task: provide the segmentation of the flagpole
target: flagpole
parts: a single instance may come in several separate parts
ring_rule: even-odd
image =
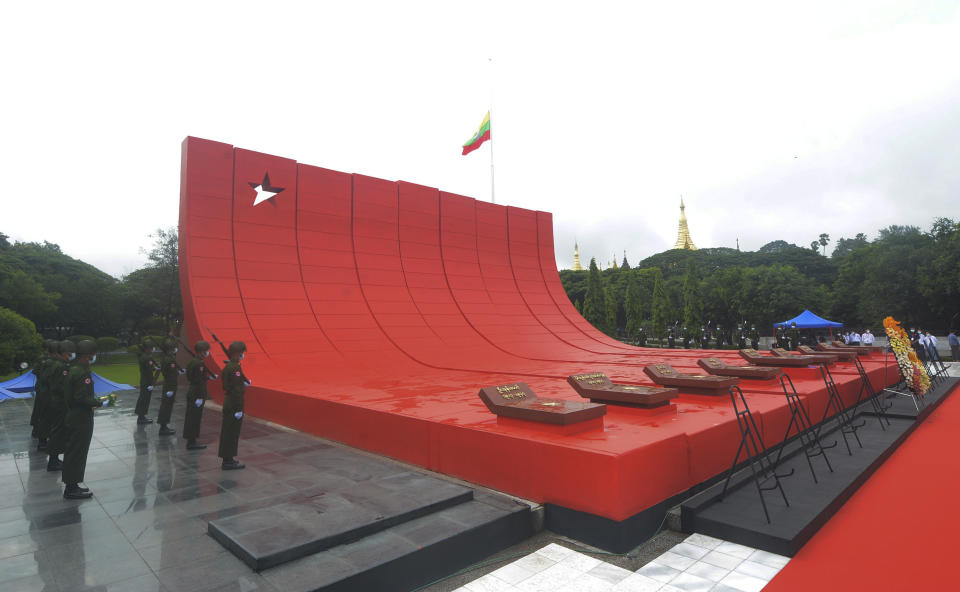
[[[489,68],[490,100],[490,108],[488,112],[490,119],[490,131],[491,129],[489,144],[490,142],[490,161],[491,183],[491,202],[495,204],[494,162],[493,151],[492,120],[493,87],[493,74],[492,57],[488,58]]]
[[[490,137],[490,162],[491,184],[491,202],[495,205],[495,195],[494,172],[493,145],[493,138],[491,132]],[[492,108],[490,111],[491,131],[492,133]]]

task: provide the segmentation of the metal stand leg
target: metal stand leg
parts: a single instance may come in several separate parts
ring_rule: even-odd
[[[852,413],[853,417],[856,417],[858,407],[862,401],[863,396],[866,395],[866,400],[869,400],[874,412],[877,416],[882,429],[885,430],[886,426],[890,425],[890,421],[886,414],[886,410],[890,405],[884,406],[879,400],[878,394],[873,387],[868,375],[859,358],[854,358],[854,362],[861,379],[861,384],[856,403],[853,407]],[[886,420],[886,425],[883,424]]]
[[[833,472],[832,466],[824,450],[837,446],[837,442],[824,446],[819,436],[819,431],[814,429],[808,414],[798,395],[790,377],[785,374],[779,378],[791,412],[791,418],[776,458],[774,462],[774,466],[778,465],[785,449],[792,429],[796,427],[808,465],[815,483],[818,481],[811,459],[816,456],[822,456],[830,472]]]
[[[826,364],[825,363],[820,366],[821,373],[824,379],[829,396],[822,420],[817,428],[817,434],[821,431],[831,417],[830,413],[832,407],[837,411],[832,417],[837,417],[839,428],[849,455],[853,454],[847,437],[848,433],[852,435],[862,449],[862,444],[856,431],[865,424],[865,422],[855,423],[844,407],[843,401],[839,393],[838,389]]]
[[[782,486],[780,479],[790,476],[795,472],[791,469],[789,473],[781,474],[776,473],[776,463],[772,462],[742,391],[738,386],[731,386],[730,391],[730,396],[741,433],[741,441],[726,479],[720,498],[722,500],[725,496],[739,460],[741,452],[745,452],[752,474],[752,480],[758,492],[767,523],[771,522],[766,502],[763,496],[764,491],[778,490],[786,506],[790,505]],[[772,485],[763,488],[762,484],[770,480],[774,481]]]

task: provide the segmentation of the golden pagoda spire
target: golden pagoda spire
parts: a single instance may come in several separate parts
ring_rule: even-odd
[[[618,265],[616,259],[616,255],[614,254],[612,262],[612,269],[618,269]]]
[[[684,210],[685,208],[681,195],[680,214],[678,236],[674,249],[697,250],[690,235]]]
[[[574,260],[573,265],[571,269],[575,271],[582,271],[583,269],[580,260],[579,253],[578,244],[575,240]]]

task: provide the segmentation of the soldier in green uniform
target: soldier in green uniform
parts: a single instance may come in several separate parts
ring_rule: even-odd
[[[683,346],[685,349],[689,349],[691,345],[691,337],[687,327],[683,326],[681,335],[683,342]]]
[[[759,345],[759,333],[755,326],[751,326],[750,337],[750,343],[752,349],[757,350]]]
[[[800,343],[800,334],[796,324],[796,322],[792,322],[790,332],[790,345],[789,349],[796,350]]]
[[[159,362],[161,372],[163,377],[161,401],[157,421],[160,426],[158,434],[162,436],[172,435],[176,432],[168,427],[173,409],[177,387],[178,376],[184,372],[176,362],[175,356],[177,349],[175,342],[171,339],[166,339],[162,345],[163,354]]]
[[[135,409],[135,413],[138,417],[137,424],[147,424],[154,423],[152,419],[146,417],[149,408],[155,373],[157,366],[154,357],[156,350],[154,343],[149,337],[145,337],[141,343],[138,358],[138,363],[140,375],[139,388],[139,394]]]
[[[779,347],[781,348],[786,347],[784,332],[783,326],[779,325],[776,329],[775,336],[775,342],[774,347]]]
[[[224,393],[224,397],[222,409],[222,423],[218,454],[223,459],[222,468],[226,470],[241,469],[245,466],[234,458],[237,454],[238,440],[242,424],[244,405],[244,392],[251,382],[244,376],[241,366],[241,362],[245,355],[246,347],[242,341],[233,341],[228,348],[230,359],[222,370],[222,382]]]
[[[44,352],[34,365],[32,372],[35,376],[34,397],[33,407],[31,415],[30,424],[33,428],[32,435],[38,439],[37,450],[46,450],[49,435],[44,421],[48,414],[48,393],[47,382],[49,366],[56,354],[55,345],[57,341],[47,339],[44,343]]]
[[[67,411],[64,395],[65,385],[69,370],[76,357],[76,345],[68,339],[58,343],[59,356],[53,359],[50,364],[48,370],[47,386],[49,395],[48,403],[49,419],[49,437],[47,450],[48,458],[47,470],[52,472],[62,470],[62,463],[59,457],[65,450],[70,436],[70,429],[64,424]]]
[[[205,449],[207,445],[197,443],[196,439],[199,434],[205,400],[208,399],[206,383],[209,378],[218,379],[217,375],[210,372],[205,364],[205,358],[210,355],[210,344],[203,340],[196,342],[194,349],[194,356],[187,365],[186,373],[189,384],[186,400],[186,408],[183,432],[183,438],[187,439],[186,450],[196,450]]]
[[[675,348],[676,339],[675,330],[675,326],[670,326],[668,329],[668,347],[671,349]]]
[[[96,360],[96,344],[88,340],[81,340],[77,345],[77,362],[70,368],[65,381],[64,397],[67,408],[65,424],[69,429],[69,438],[65,449],[62,473],[62,480],[65,485],[64,497],[68,499],[85,499],[91,497],[93,493],[78,484],[84,480],[85,468],[94,426],[93,409],[108,405],[107,401],[100,401],[95,395],[89,365]]]
[[[640,347],[645,347],[647,338],[643,327],[640,327],[638,331],[636,345]]]
[[[738,349],[746,349],[746,335],[744,330],[742,326],[739,326],[737,336],[737,345]]]

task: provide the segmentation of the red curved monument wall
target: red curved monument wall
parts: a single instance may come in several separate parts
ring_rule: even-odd
[[[244,369],[254,383],[247,395],[247,412],[258,416],[534,500],[622,520],[726,470],[740,438],[727,399],[681,394],[673,414],[655,414],[638,409],[609,406],[602,429],[567,436],[527,422],[498,422],[476,395],[481,387],[523,380],[540,395],[580,400],[564,380],[571,374],[600,370],[621,383],[650,384],[641,367],[666,360],[679,370],[700,373],[695,361],[705,352],[643,349],[625,345],[597,331],[574,310],[560,284],[555,263],[551,214],[492,204],[414,184],[341,173],[190,136],[183,142],[180,217],[180,268],[186,327],[192,339],[244,340],[249,348]],[[778,384],[743,385],[765,437],[772,442],[781,440],[789,416]],[[817,373],[800,368],[790,371],[813,415],[821,413],[827,396]],[[837,364],[834,374],[845,398],[855,399],[859,385],[852,364]],[[877,387],[883,379],[882,360],[866,362]],[[254,205],[267,174],[274,196]],[[709,352],[733,364],[734,355]]]

